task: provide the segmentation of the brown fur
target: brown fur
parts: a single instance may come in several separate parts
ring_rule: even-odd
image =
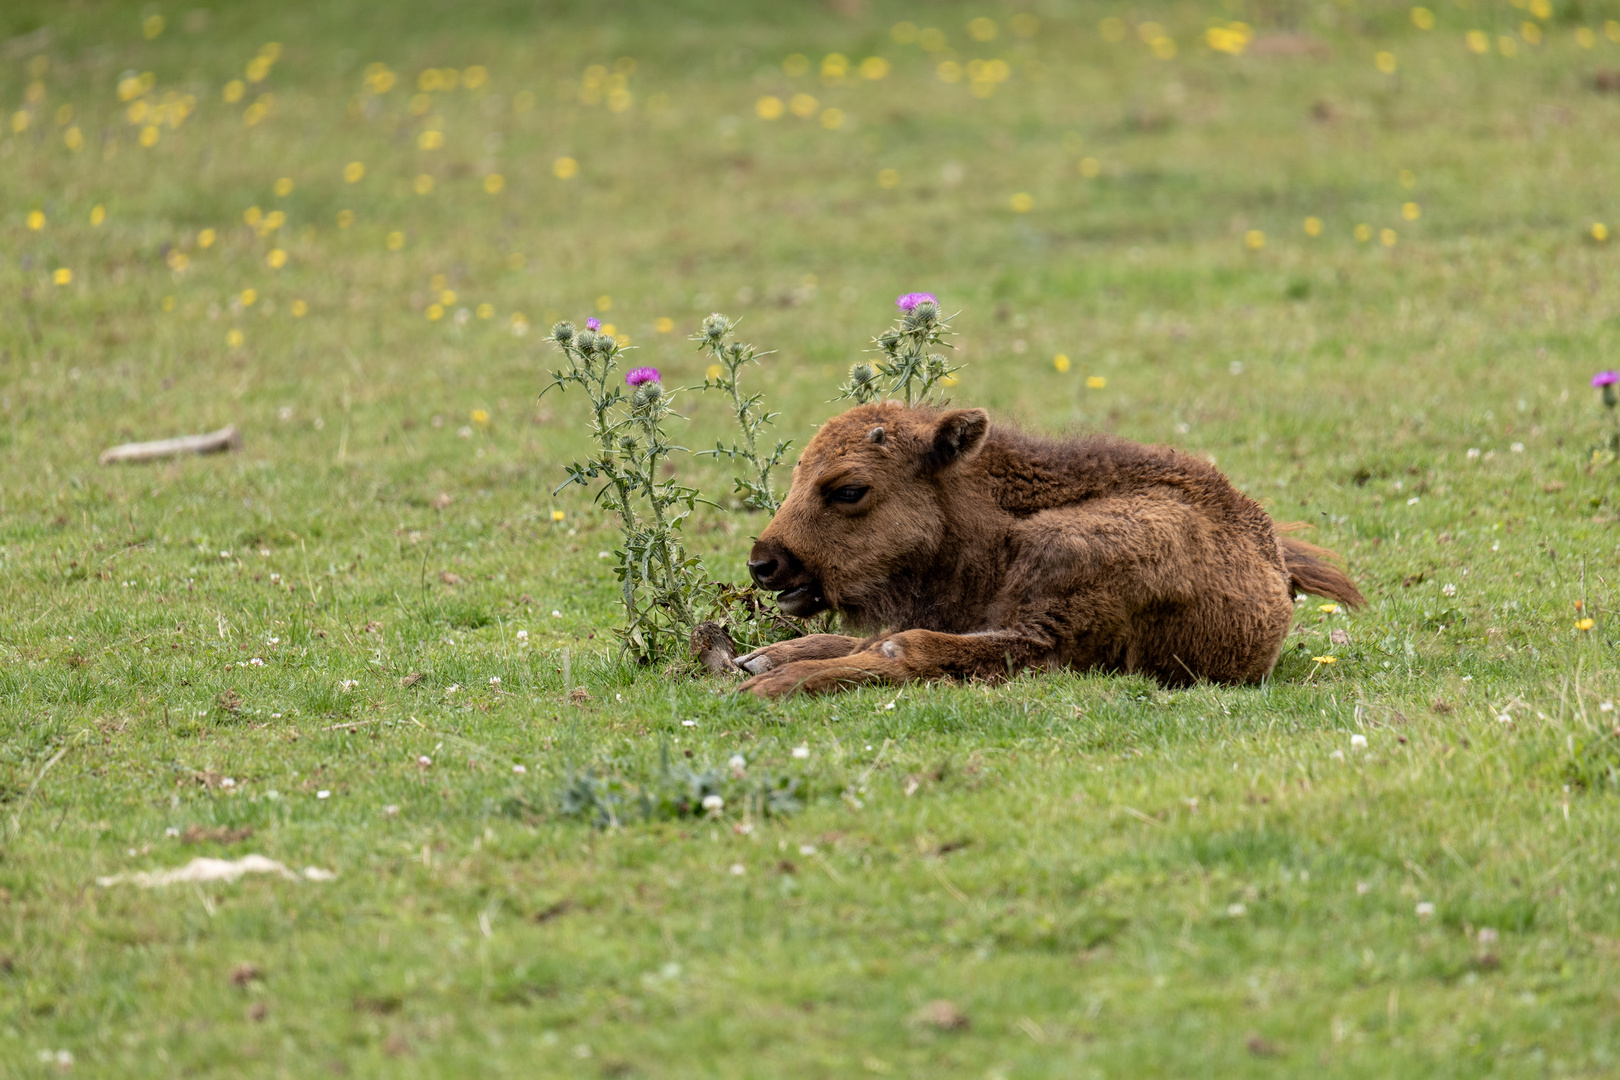
[[[991,425],[984,410],[939,410],[885,402],[856,407],[824,424],[798,461],[787,498],[754,547],[749,566],[758,584],[777,592],[788,613],[805,616],[831,608],[866,638],[821,633],[765,647],[736,661],[755,675],[740,688],[763,696],[836,690],[856,684],[947,677],[997,677],[1030,666],[1141,672],[1173,686],[1199,679],[1231,683],[1258,682],[1271,672],[1292,619],[1294,593],[1307,591],[1359,606],[1361,596],[1324,550],[1286,536],[1259,505],[1234,489],[1212,465],[1184,453],[1103,436],[1054,441]]]

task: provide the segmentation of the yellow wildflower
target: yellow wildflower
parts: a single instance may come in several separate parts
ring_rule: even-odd
[[[344,209],[339,212],[337,216],[337,223],[340,229],[347,229],[354,223],[355,215],[353,211],[349,209]]]
[[[1609,236],[1609,230],[1605,223],[1599,222],[1594,222],[1591,227],[1590,233],[1594,240],[1599,242],[1603,242],[1607,240]]]
[[[1095,178],[1100,175],[1101,169],[1100,161],[1094,157],[1085,157],[1078,164],[1078,169],[1081,175],[1088,179]]]
[[[457,294],[452,290],[444,289],[440,291],[439,302],[446,307],[454,305],[457,299]]]
[[[772,95],[766,95],[761,97],[756,101],[755,110],[757,117],[766,120],[774,120],[780,118],[785,110],[784,104],[779,97]]]
[[[294,299],[290,305],[290,312],[294,318],[303,318],[308,312],[308,305],[303,299]]]
[[[886,77],[890,70],[889,62],[881,57],[874,56],[863,59],[859,67],[859,71],[862,78],[872,81],[880,80]]]
[[[153,146],[158,142],[160,134],[160,129],[154,125],[148,125],[142,129],[138,140],[140,145],[145,148],[149,148]]]
[[[1318,656],[1313,657],[1313,661],[1321,665],[1331,665],[1336,663],[1336,658],[1332,656]]]
[[[1315,237],[1321,235],[1323,228],[1323,223],[1320,218],[1313,216],[1309,216],[1304,221],[1303,227],[1305,232],[1308,236]]]
[[[551,516],[552,520],[558,522],[563,521],[566,516],[564,511],[559,509],[560,510],[553,510]]]
[[[476,309],[476,316],[481,319],[488,319],[492,317],[495,309],[491,303],[480,303]]]
[[[250,226],[257,226],[263,218],[263,212],[258,206],[254,205],[245,210],[243,216],[244,223]]]
[[[471,410],[470,417],[473,422],[481,425],[489,423],[489,413],[482,408]]]
[[[83,146],[83,135],[81,129],[76,126],[70,126],[64,133],[63,137],[64,143],[69,150],[76,151]]]
[[[251,288],[245,288],[239,295],[240,302],[245,307],[251,306],[256,302],[258,295],[255,289]]]
[[[424,130],[418,137],[418,147],[424,150],[435,150],[441,148],[444,142],[443,133],[436,130]]]
[[[576,176],[579,170],[579,164],[575,158],[565,156],[557,158],[553,164],[553,174],[559,179],[567,180]]]
[[[234,104],[240,101],[245,93],[245,84],[240,80],[231,80],[225,84],[222,93],[223,100],[229,104]]]
[[[27,227],[31,230],[36,231],[42,230],[46,223],[46,215],[40,210],[36,209],[29,212],[26,218]]]
[[[199,232],[197,239],[198,246],[205,249],[211,246],[215,242],[217,235],[216,230],[212,228],[205,228]]]
[[[244,343],[245,337],[242,331],[236,328],[232,328],[226,335],[226,342],[228,346],[234,348],[241,347]]]
[[[612,309],[613,301],[611,296],[605,294],[599,296],[595,302],[596,310],[604,313]],[[608,330],[609,334],[613,331]]]
[[[1071,364],[1069,357],[1065,354],[1059,353],[1054,356],[1053,361],[1053,365],[1055,370],[1060,373],[1065,373],[1070,370]]]
[[[277,180],[274,186],[274,193],[279,197],[284,197],[290,194],[294,190],[295,184],[291,178],[284,177]]]
[[[1013,195],[1009,201],[1010,208],[1017,213],[1029,213],[1034,207],[1034,199],[1029,193],[1021,192]]]
[[[413,181],[413,189],[417,195],[426,195],[432,192],[435,185],[435,180],[433,176],[429,174],[423,173],[417,175]]]
[[[1435,20],[1434,14],[1430,9],[1421,6],[1414,6],[1410,12],[1410,17],[1414,26],[1422,30],[1428,30],[1433,27]]]
[[[269,253],[266,259],[267,264],[273,269],[280,269],[285,266],[288,256],[286,251],[277,247]]]
[[[401,231],[396,230],[388,233],[385,238],[385,245],[389,251],[397,251],[401,250],[405,242],[405,234]]]
[[[1334,614],[1340,611],[1339,605],[1331,603],[1326,603],[1319,606],[1319,611],[1328,614]]]
[[[816,113],[819,103],[814,96],[804,93],[799,93],[792,96],[789,101],[789,109],[796,116],[802,118],[808,118]]]
[[[53,280],[56,285],[63,286],[70,284],[73,279],[73,270],[64,266],[55,270],[53,274]]]
[[[1405,220],[1414,221],[1418,219],[1421,215],[1421,206],[1415,202],[1410,201],[1403,204],[1402,209],[1402,215]]]
[[[99,226],[105,221],[106,215],[105,205],[97,204],[92,207],[89,218],[91,226]]]
[[[1244,241],[1246,247],[1251,250],[1260,250],[1265,246],[1266,238],[1263,231],[1256,229],[1252,229],[1245,232]]]
[[[343,179],[347,182],[352,184],[357,182],[363,178],[365,174],[365,166],[362,162],[354,161],[347,164],[343,170]]]
[[[724,367],[717,363],[708,366],[705,370],[706,377],[711,380],[719,380],[724,374]]]
[[[143,36],[148,40],[156,39],[162,33],[165,27],[165,21],[162,15],[152,14],[144,19],[142,25]]]
[[[498,194],[503,191],[506,183],[504,176],[499,173],[491,173],[484,178],[483,186],[486,192],[490,194]]]
[[[1093,375],[1087,378],[1086,385],[1089,389],[1103,389],[1107,383],[1106,377]]]
[[[892,189],[898,186],[900,179],[900,175],[898,171],[892,168],[883,168],[877,175],[877,182],[879,187],[885,189]]]
[[[443,317],[444,313],[444,309],[439,303],[435,303],[428,306],[426,313],[427,318],[431,321],[437,321]]]
[[[1587,632],[1593,629],[1595,622],[1591,617],[1579,619],[1575,624],[1575,628],[1581,632]]]
[[[469,89],[478,89],[487,81],[488,73],[486,68],[481,65],[471,65],[463,72],[461,81],[463,86]]]
[[[673,319],[666,317],[660,317],[655,320],[655,328],[658,333],[671,333],[674,329],[674,323]]]
[[[1374,63],[1379,71],[1387,75],[1393,75],[1397,69],[1397,62],[1393,53],[1386,51],[1381,51],[1375,54]]]
[[[1397,233],[1392,228],[1385,228],[1380,231],[1379,237],[1381,244],[1386,247],[1394,247],[1397,241]]]

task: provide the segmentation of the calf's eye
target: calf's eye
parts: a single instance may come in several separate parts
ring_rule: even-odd
[[[845,486],[832,490],[828,496],[829,500],[836,503],[851,504],[857,503],[863,499],[870,489],[864,486]]]

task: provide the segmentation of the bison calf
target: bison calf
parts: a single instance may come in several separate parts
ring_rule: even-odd
[[[993,426],[983,409],[941,410],[887,402],[858,406],[824,424],[795,466],[789,495],[751,551],[749,572],[792,616],[807,617],[831,608],[868,638],[818,634],[770,645],[737,659],[753,676],[739,688],[762,696],[831,691],[861,684],[947,677],[997,677],[1030,666],[1141,672],[1173,686],[1201,679],[1231,683],[1259,682],[1272,670],[1291,622],[1295,592],[1309,592],[1358,606],[1363,599],[1344,573],[1323,559],[1332,554],[1284,535],[1260,506],[1233,488],[1215,467],[1187,454],[1104,436],[1052,441]]]

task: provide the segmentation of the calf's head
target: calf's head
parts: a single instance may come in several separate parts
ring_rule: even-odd
[[[943,410],[884,402],[858,406],[825,423],[811,440],[794,469],[789,494],[752,549],[747,567],[758,586],[777,592],[781,609],[792,616],[807,617],[830,608],[852,614],[881,610],[896,578],[919,576],[935,558],[950,529],[948,489],[958,465],[977,452],[988,429],[988,417],[983,409]]]

